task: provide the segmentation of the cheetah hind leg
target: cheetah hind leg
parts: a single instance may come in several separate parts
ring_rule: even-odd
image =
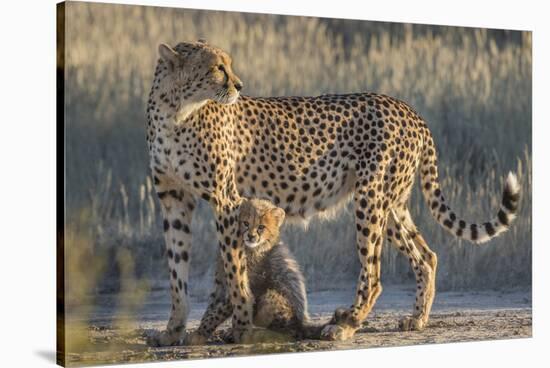
[[[408,258],[416,278],[417,285],[415,307],[414,305],[413,315],[402,318],[399,323],[399,328],[404,331],[419,331],[424,329],[428,322],[429,316],[435,295],[435,277],[437,265],[437,258],[434,252],[430,250],[411,219],[410,214],[406,208],[398,210],[392,210],[389,218],[387,230],[387,238],[389,243],[394,245],[398,250]]]
[[[428,266],[420,264],[419,268],[424,270],[423,277],[417,287],[416,300],[413,315],[409,317],[403,317],[399,323],[399,328],[403,331],[420,331],[424,329],[428,323],[432,305],[435,298],[435,287],[437,263],[437,257],[435,253],[428,248],[424,240],[420,234],[416,232],[416,236],[412,239],[414,244],[422,254],[422,260],[428,263]]]

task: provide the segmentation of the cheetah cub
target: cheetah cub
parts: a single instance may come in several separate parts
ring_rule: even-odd
[[[279,232],[285,217],[285,212],[268,201],[259,199],[245,200],[241,206],[239,217],[240,225],[240,238],[245,247],[250,289],[255,299],[253,320],[254,325],[276,331],[287,332],[298,338],[320,338],[321,326],[314,325],[310,322],[307,310],[307,299],[304,278],[296,261],[285,244],[279,240]]]

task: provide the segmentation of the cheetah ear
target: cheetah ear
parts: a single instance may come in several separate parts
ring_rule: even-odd
[[[283,224],[285,217],[285,211],[281,208],[276,207],[270,211],[273,217],[275,218],[277,222],[277,226],[279,227]]]
[[[207,43],[206,39],[202,38],[199,38],[197,42],[203,44],[207,44]]]
[[[242,200],[242,201],[239,207],[239,218],[240,218],[244,215],[245,211],[247,211],[250,204],[250,203],[249,199],[243,197]]]
[[[168,45],[164,43],[163,43],[159,45],[158,50],[160,57],[173,65],[177,65],[177,64],[180,60],[180,55],[173,48]]]

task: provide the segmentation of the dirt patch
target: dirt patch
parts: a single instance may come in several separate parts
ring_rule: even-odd
[[[227,324],[212,338],[208,345],[200,346],[184,346],[153,348],[146,345],[146,336],[154,331],[163,327],[165,323],[159,322],[141,323],[133,329],[123,329],[106,326],[91,325],[87,327],[87,332],[89,344],[80,352],[67,354],[67,365],[107,364],[112,363],[157,361],[265,354],[367,348],[408,345],[519,338],[532,337],[532,323],[531,310],[526,308],[509,310],[461,311],[446,313],[434,313],[427,328],[421,332],[402,332],[397,329],[397,321],[401,314],[394,312],[384,312],[373,315],[365,326],[355,336],[351,341],[337,343],[312,340],[284,343],[265,343],[250,345],[228,344],[223,343],[222,336],[227,330]],[[331,314],[327,313],[325,316],[313,318],[320,322],[327,321]],[[196,328],[198,321],[192,321],[190,328]]]

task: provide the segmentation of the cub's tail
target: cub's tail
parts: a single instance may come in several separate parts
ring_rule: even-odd
[[[321,339],[321,333],[326,324],[316,324],[310,321],[306,321],[301,324],[301,325],[297,334],[300,339],[313,339],[317,340]]]
[[[500,207],[496,216],[489,221],[479,224],[467,222],[456,215],[447,204],[445,199],[441,191],[438,176],[437,159],[433,139],[430,135],[427,139],[422,156],[421,169],[421,179],[422,191],[432,215],[440,225],[455,236],[459,238],[465,239],[477,244],[486,242],[504,232],[508,229],[515,218],[517,213],[520,196],[520,187],[516,175],[510,171],[506,179]]]

